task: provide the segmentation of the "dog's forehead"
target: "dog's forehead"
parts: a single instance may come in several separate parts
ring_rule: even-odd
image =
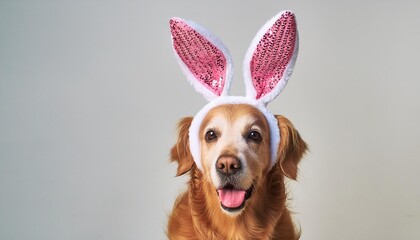
[[[235,126],[260,125],[263,127],[267,127],[267,121],[265,118],[263,113],[257,108],[251,105],[245,104],[226,104],[215,107],[208,112],[203,120],[201,128],[205,128],[214,126],[226,126],[229,124],[235,124]]]

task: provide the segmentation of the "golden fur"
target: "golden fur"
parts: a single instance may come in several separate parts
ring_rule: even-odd
[[[243,104],[236,105],[228,104],[213,108],[205,118],[200,129],[200,136],[203,136],[208,124],[212,124],[217,127],[217,131],[230,131],[228,136],[244,134],[240,132],[255,126],[260,130],[263,140],[258,144],[244,142],[242,148],[235,146],[238,141],[229,141],[221,137],[220,142],[208,143],[202,140],[201,144],[203,171],[197,169],[190,152],[188,142],[188,130],[193,117],[183,118],[178,125],[178,139],[171,151],[171,161],[178,162],[177,176],[190,172],[191,178],[188,183],[188,190],[177,198],[168,222],[167,236],[171,239],[201,239],[205,240],[216,239],[285,239],[299,239],[300,234],[295,230],[290,213],[286,206],[285,176],[295,180],[298,172],[298,163],[307,149],[307,145],[289,120],[282,116],[276,116],[281,134],[281,139],[278,151],[278,160],[275,166],[267,173],[270,164],[268,124],[260,111],[252,106]],[[238,154],[238,151],[243,151],[248,175],[240,182],[248,188],[251,179],[254,184],[254,189],[252,195],[245,203],[245,207],[239,214],[230,215],[221,208],[214,181],[210,173],[213,162],[211,159],[212,151],[217,151],[221,153]],[[220,117],[219,121],[213,120]]]

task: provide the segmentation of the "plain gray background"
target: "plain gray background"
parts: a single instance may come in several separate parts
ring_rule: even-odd
[[[170,45],[169,18],[175,16],[191,19],[205,26],[221,38],[230,51],[236,66],[232,94],[243,95],[242,61],[251,39],[265,22],[281,10],[290,9],[296,12],[300,34],[300,52],[293,76],[283,92],[269,107],[273,113],[283,114],[291,120],[311,147],[311,151],[302,162],[299,182],[290,184],[292,199],[291,206],[303,232],[302,239],[316,240],[393,239],[420,239],[420,126],[419,62],[420,48],[420,2],[416,0],[334,1],[330,0],[224,1],[106,1],[84,0],[62,1],[0,0],[0,239],[165,239],[166,219],[175,198],[185,187],[186,177],[174,178],[176,165],[168,163],[169,149],[175,141],[175,128],[178,118],[195,114],[206,102],[190,87],[177,64]]]

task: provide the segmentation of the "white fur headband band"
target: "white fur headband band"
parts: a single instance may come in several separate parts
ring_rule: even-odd
[[[189,81],[199,93],[203,95],[209,102],[194,117],[189,130],[190,146],[191,153],[198,168],[202,170],[199,134],[199,128],[208,111],[217,106],[224,104],[249,104],[259,109],[265,116],[270,127],[271,167],[277,162],[277,150],[280,139],[280,135],[277,120],[265,106],[270,102],[283,90],[292,72],[298,52],[298,35],[295,17],[291,11],[283,11],[276,15],[261,28],[251,43],[244,60],[244,79],[246,87],[246,97],[228,95],[232,76],[232,61],[228,51],[220,40],[210,32],[196,23],[178,18],[171,18],[170,24],[173,46],[178,62]]]

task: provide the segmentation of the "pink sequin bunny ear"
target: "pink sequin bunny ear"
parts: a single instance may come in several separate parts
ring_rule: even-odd
[[[244,60],[244,77],[246,86],[247,96],[263,102],[265,105],[272,101],[284,88],[293,70],[298,51],[298,35],[295,17],[291,11],[283,11],[267,22],[259,31],[253,40],[248,50]]]
[[[195,88],[199,92],[209,101],[221,96],[226,96],[228,93],[232,76],[232,63],[230,55],[228,51],[220,40],[210,32],[196,23],[178,18],[171,18],[170,25],[171,30],[173,47],[179,64],[190,82]]]

